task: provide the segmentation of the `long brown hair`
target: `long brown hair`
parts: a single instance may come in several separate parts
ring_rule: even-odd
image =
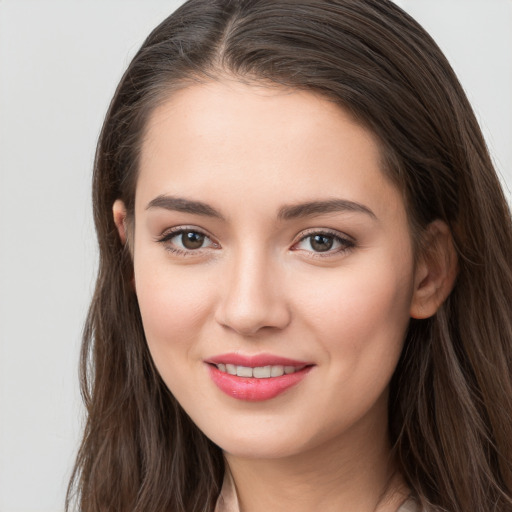
[[[132,281],[132,263],[129,250],[120,243],[112,216],[112,204],[122,198],[131,217],[133,211],[139,151],[147,119],[157,104],[191,81],[214,80],[226,73],[241,80],[261,80],[321,93],[347,110],[376,135],[382,148],[384,170],[403,192],[414,237],[418,238],[429,222],[440,218],[450,226],[459,259],[459,272],[454,291],[433,318],[411,321],[402,356],[392,380],[389,408],[391,442],[402,474],[426,511],[477,512],[512,511],[512,219],[477,122],[466,97],[448,62],[430,36],[395,4],[387,0],[189,0],[151,33],[129,66],[113,98],[99,139],[94,170],[93,202],[100,254],[97,284],[85,328],[81,358],[82,391],[89,416],[68,492],[67,511],[76,503],[80,511],[195,512],[213,510],[224,472],[222,452],[196,428],[158,376],[148,351]]]

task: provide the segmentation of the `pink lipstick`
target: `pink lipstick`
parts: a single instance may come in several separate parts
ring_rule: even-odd
[[[253,356],[245,356],[238,354],[231,353],[217,356],[205,361],[209,367],[210,376],[219,389],[228,395],[239,400],[254,401],[264,401],[275,397],[300,382],[309,372],[313,366],[311,363],[281,357],[268,354],[260,354]]]

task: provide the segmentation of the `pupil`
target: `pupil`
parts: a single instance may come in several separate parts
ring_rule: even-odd
[[[196,249],[200,248],[203,244],[205,236],[197,232],[187,231],[182,234],[182,242],[184,247],[188,249]]]
[[[328,236],[322,235],[313,236],[311,241],[311,245],[314,250],[318,252],[323,252],[327,251],[332,248],[333,244],[333,238]]]

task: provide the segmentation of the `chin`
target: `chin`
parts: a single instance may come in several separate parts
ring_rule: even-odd
[[[288,439],[274,439],[261,435],[257,438],[251,438],[245,437],[237,439],[221,440],[221,443],[217,443],[225,453],[233,457],[244,459],[276,459],[287,458],[295,455],[301,451],[300,445]]]
[[[294,424],[290,425],[275,425],[268,419],[265,426],[258,425],[251,429],[245,424],[244,426],[231,424],[231,428],[225,428],[221,430],[215,429],[201,428],[205,435],[226,453],[234,457],[248,459],[272,459],[287,458],[309,450],[318,444],[315,439],[302,429],[294,428]]]

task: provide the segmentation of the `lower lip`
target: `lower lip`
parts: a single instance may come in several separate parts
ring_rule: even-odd
[[[271,399],[279,395],[297,384],[308,374],[312,367],[310,366],[304,368],[291,374],[286,374],[279,377],[263,378],[252,378],[240,377],[219,371],[215,365],[208,365],[211,378],[218,388],[230,397],[240,400],[249,401],[263,401]]]

